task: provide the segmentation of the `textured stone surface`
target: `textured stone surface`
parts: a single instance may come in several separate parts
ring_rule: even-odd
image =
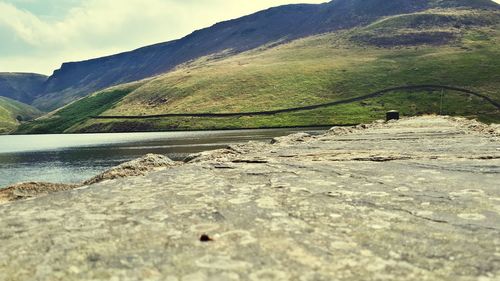
[[[168,167],[172,167],[177,165],[177,163],[165,156],[157,154],[148,154],[142,157],[122,164],[106,171],[88,180],[83,183],[85,185],[89,185],[101,182],[107,180],[129,177],[134,176],[140,176],[144,175],[149,172],[159,169]]]
[[[194,157],[184,165],[138,177],[113,180],[30,200],[0,205],[0,280],[162,280],[175,281],[210,280],[500,280],[500,145],[497,129],[465,120],[439,117],[420,117],[385,124],[378,123],[345,130],[331,130],[326,135],[284,139],[273,144],[248,143]],[[207,234],[213,241],[201,242],[200,236]]]
[[[78,185],[64,184],[49,183],[41,182],[27,182],[23,183],[16,184],[0,190],[0,204],[5,203],[11,201],[20,200],[42,196],[52,193],[62,191],[69,190],[78,187]]]

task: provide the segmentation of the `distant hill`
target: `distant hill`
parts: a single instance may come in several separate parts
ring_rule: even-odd
[[[236,55],[222,57],[210,55],[184,63],[167,73],[149,79],[104,90],[69,105],[47,117],[22,126],[19,131],[32,133],[146,131],[176,129],[203,129],[362,123],[383,117],[388,109],[399,109],[403,115],[439,113],[477,118],[487,122],[500,122],[500,112],[491,103],[473,96],[450,91],[436,92],[422,91],[397,91],[384,96],[335,107],[264,117],[218,118],[191,118],[185,117],[125,120],[118,119],[98,120],[89,117],[99,115],[150,115],[168,113],[225,112],[259,111],[301,106],[355,97],[386,88],[405,85],[424,84],[440,84],[472,89],[500,102],[500,48],[500,11],[496,9],[462,7],[422,9],[411,6],[416,12],[384,16],[354,27],[306,37],[278,45],[264,45]],[[423,1],[394,1],[387,4],[404,3],[398,9]],[[370,12],[369,8],[357,11],[357,15]],[[337,1],[346,5],[362,1]],[[379,2],[381,10],[389,9]],[[377,4],[375,0],[361,2]]]
[[[37,97],[43,93],[44,89],[44,84],[48,77],[43,75],[30,73],[0,73],[0,96],[6,97],[25,103],[32,103]]]
[[[381,17],[416,12],[438,7],[463,7],[489,9],[498,9],[498,5],[488,0],[449,0],[445,1],[433,0],[335,0],[328,3],[316,5],[289,5],[273,8],[240,18],[216,24],[211,27],[196,31],[181,39],[141,48],[133,51],[106,57],[79,62],[64,63],[45,83],[43,94],[32,103],[43,110],[52,110],[95,91],[114,85],[134,81],[164,73],[183,63],[209,55],[225,57],[266,45],[270,46],[308,36],[366,25]]]
[[[15,129],[21,122],[31,120],[43,114],[40,111],[33,107],[11,99],[4,97],[0,97],[0,134],[7,133]]]

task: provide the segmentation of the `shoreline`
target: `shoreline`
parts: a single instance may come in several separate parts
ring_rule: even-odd
[[[0,205],[6,203],[24,199],[37,197],[68,190],[81,188],[93,184],[109,180],[139,176],[144,176],[151,172],[183,165],[189,163],[194,160],[199,161],[198,157],[206,155],[211,155],[226,151],[231,150],[233,146],[229,145],[224,149],[210,150],[192,154],[187,156],[184,160],[178,161],[173,161],[164,155],[158,154],[148,154],[143,156],[110,168],[97,175],[79,183],[62,183],[40,182],[30,181],[13,184],[0,189]],[[496,134],[500,137],[500,125],[494,124],[488,125],[477,121],[459,117],[429,115],[438,118],[443,118],[457,122],[461,122],[470,129],[481,132],[492,132],[496,130]],[[387,121],[379,120],[368,124],[337,126],[329,127],[331,129],[324,134],[335,131],[337,135],[348,134],[357,131],[380,127],[395,121]],[[314,137],[305,133],[300,132],[286,136],[273,138],[271,144],[279,143],[281,138],[286,140]],[[283,129],[290,128],[321,128],[323,129],[328,127],[323,127],[312,126],[310,127],[283,127]],[[406,117],[401,120],[409,120],[422,117]],[[281,129],[279,128],[263,128],[266,129]],[[235,145],[238,146],[244,146],[247,144]],[[213,130],[216,131],[227,131],[225,130]],[[248,130],[259,130],[259,128]]]
[[[350,127],[360,125],[356,123],[357,124],[337,124],[329,125],[331,124],[321,125],[292,126],[266,127],[268,126],[261,127],[239,128],[223,128],[213,129],[209,128],[205,129],[179,129],[171,130],[147,131],[139,131],[117,132],[93,132],[71,133],[45,133],[37,134],[39,133],[27,134],[5,134],[8,135],[30,136],[32,135],[63,135],[94,134],[111,134],[134,133],[152,133],[175,132],[195,132],[218,131],[235,131],[248,130],[285,129],[300,129],[302,128],[307,129],[311,128],[312,129],[316,128],[320,129],[325,129],[333,127]],[[2,136],[0,133],[0,137]]]
[[[0,190],[19,183],[36,181],[66,184],[78,184],[119,164],[139,158],[148,153],[164,154],[176,161],[180,161],[191,153],[208,150],[224,148],[232,144],[254,141],[270,142],[273,137],[304,131],[314,135],[323,133],[331,127],[313,127],[309,128],[222,131],[192,132],[171,132],[128,134],[69,135],[7,136],[0,140],[1,148],[0,157],[3,179],[0,179]],[[123,151],[121,149],[129,147],[134,149]],[[54,172],[65,171],[59,175]],[[85,153],[82,157],[80,152]]]
[[[0,274],[15,280],[56,277],[62,280],[106,280],[114,276],[124,280],[220,280],[237,281],[253,275],[255,280],[307,280],[432,280],[436,279],[495,280],[500,276],[498,259],[500,219],[498,183],[500,179],[500,127],[457,118],[426,116],[387,122],[379,122],[347,128],[333,128],[324,134],[315,136],[301,133],[275,138],[271,144],[256,142],[234,145],[228,148],[191,155],[182,163],[174,163],[164,158],[162,163],[155,157],[121,166],[88,185],[35,198],[0,205]],[[138,169],[144,163],[151,163],[152,170]],[[138,173],[131,177],[119,177],[130,170]]]
[[[145,156],[126,162],[111,168],[95,176],[78,183],[61,183],[39,182],[30,181],[17,183],[0,189],[0,205],[9,202],[48,195],[54,193],[80,188],[108,180],[131,177],[138,176],[143,176],[150,172],[164,168],[178,166],[181,162],[176,162],[163,155],[157,154],[146,154]]]

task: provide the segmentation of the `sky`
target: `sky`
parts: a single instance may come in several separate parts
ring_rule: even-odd
[[[131,50],[148,45],[180,38],[197,29],[204,28],[221,21],[240,17],[269,7],[295,3],[322,3],[328,0],[0,0],[0,72],[31,72],[49,75],[64,62],[77,61],[109,55]]]
[[[0,72],[31,72],[49,75],[64,62],[77,61],[104,56],[131,50],[148,45],[180,38],[198,29],[210,26],[221,21],[235,18],[274,6],[296,3],[322,3],[328,0],[0,0]]]

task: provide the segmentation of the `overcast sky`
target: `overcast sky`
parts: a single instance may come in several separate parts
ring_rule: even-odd
[[[130,50],[147,45],[180,38],[195,30],[209,26],[217,22],[235,18],[274,6],[291,3],[321,3],[327,0],[0,0],[0,72],[30,72],[50,74],[64,62],[88,59]]]
[[[209,26],[220,21],[235,18],[274,6],[291,3],[322,3],[328,0],[0,0],[0,72],[31,72],[50,74],[64,62],[88,59],[130,50],[147,45],[179,38],[201,28]]]

